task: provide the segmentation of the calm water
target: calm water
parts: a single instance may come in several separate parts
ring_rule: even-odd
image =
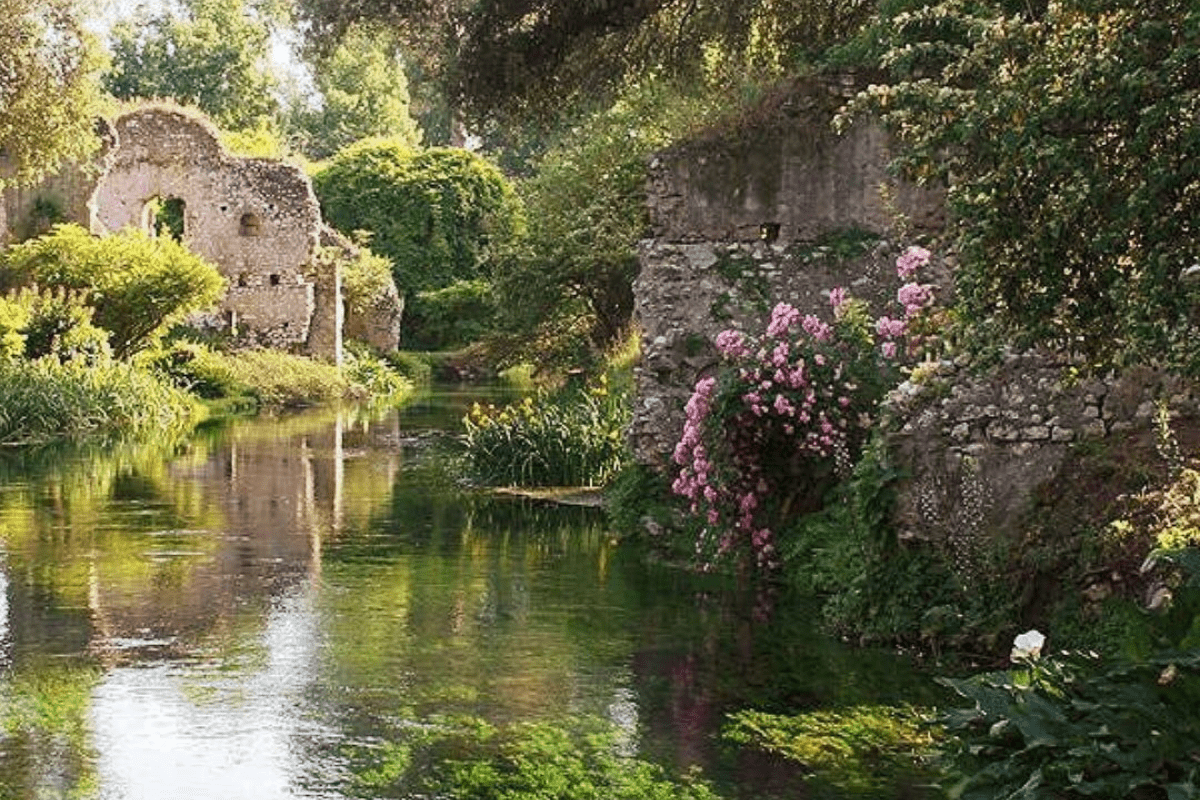
[[[811,632],[811,607],[777,598],[744,595],[728,584],[646,564],[614,543],[599,512],[466,494],[452,480],[437,430],[454,427],[472,397],[442,392],[382,418],[335,412],[237,422],[201,432],[184,443],[0,455],[0,800],[68,797],[251,800],[363,797],[357,777],[386,742],[440,714],[472,714],[497,722],[604,717],[621,728],[626,748],[673,768],[697,763],[746,794],[773,785],[779,796],[803,796],[794,779],[722,747],[716,736],[726,711],[749,706],[775,712],[910,698],[929,682],[892,656],[846,649]]]

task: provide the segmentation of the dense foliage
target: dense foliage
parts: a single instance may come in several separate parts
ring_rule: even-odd
[[[402,141],[414,147],[421,142],[421,133],[411,115],[408,82],[395,38],[380,30],[365,26],[354,26],[331,53],[313,63],[313,76],[318,98],[298,97],[288,119],[289,133],[294,145],[312,159],[324,159],[360,140],[372,137],[387,137]]]
[[[457,280],[491,276],[495,251],[519,235],[524,226],[520,205],[509,182],[487,160],[464,150],[440,148],[414,151],[406,142],[398,140],[368,140],[345,149],[313,178],[326,220],[347,235],[360,230],[369,231],[371,249],[391,260],[398,287],[405,293],[445,287]]]
[[[104,88],[118,99],[169,99],[201,109],[222,127],[237,130],[271,127],[278,112],[277,81],[266,66],[270,43],[270,28],[262,13],[249,11],[246,0],[186,0],[179,15],[143,6],[137,16],[118,23],[112,34],[112,67],[104,77]]]
[[[194,402],[190,396],[129,363],[109,361],[97,365],[78,360],[62,362],[51,357],[34,361],[0,362],[0,444],[29,444],[61,438],[105,434],[134,434],[157,433],[173,429],[193,418]]]
[[[960,266],[955,282],[965,316],[986,340],[1001,336],[1079,351],[1100,365],[1148,361],[1200,373],[1200,288],[1183,277],[1199,259],[1195,244],[1200,207],[1200,9],[1185,0],[1079,0],[1031,6],[948,0],[890,18],[884,27],[893,84],[873,87],[858,103],[878,111],[906,145],[900,164],[910,175],[929,182],[947,181]]]
[[[8,168],[0,171],[0,188],[9,183],[29,183],[54,170],[63,160],[83,160],[95,147],[94,118],[98,111],[99,94],[94,79],[100,65],[98,44],[84,26],[85,6],[77,0],[1,0],[0,5],[0,153],[9,161]]]
[[[334,40],[356,20],[378,20],[406,33],[411,49],[421,51],[447,96],[476,123],[490,116],[539,117],[579,105],[609,104],[629,76],[667,72],[677,79],[692,80],[715,63],[727,64],[730,73],[790,67],[808,54],[820,51],[856,32],[875,8],[873,2],[818,3],[811,0],[753,0],[736,4],[707,0],[683,4],[662,0],[540,0],[489,0],[479,3],[456,0],[365,0],[351,4],[324,0],[302,0],[299,5],[318,39]]]
[[[409,349],[436,351],[453,349],[478,341],[494,330],[497,322],[498,309],[492,286],[487,280],[459,280],[446,287],[417,293],[405,312],[401,339],[403,346]]]
[[[29,286],[53,287],[70,290],[94,309],[93,323],[108,332],[114,354],[122,358],[148,346],[172,324],[188,313],[214,304],[224,284],[216,269],[168,237],[153,238],[141,232],[131,230],[105,237],[95,237],[76,225],[62,225],[46,235],[10,248],[0,255],[0,291]]]
[[[1013,654],[1018,669],[944,682],[969,702],[967,707],[949,711],[940,720],[951,736],[946,745],[952,777],[959,781],[954,794],[967,800],[987,800],[998,797],[1025,797],[1031,800],[1073,798],[1186,798],[1200,793],[1200,722],[1194,712],[1200,705],[1200,653],[1194,633],[1189,651],[1165,652],[1141,661],[1102,657],[1092,653],[1064,653],[1043,659],[1041,652],[1043,637],[1034,630],[1018,638]],[[1034,647],[1020,647],[1028,639]]]

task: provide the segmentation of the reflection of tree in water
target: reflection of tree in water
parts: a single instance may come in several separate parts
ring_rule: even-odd
[[[97,782],[87,723],[90,695],[99,675],[96,669],[82,661],[58,659],[51,663],[29,663],[14,672],[4,674],[0,686],[0,798],[84,797],[93,794]]]

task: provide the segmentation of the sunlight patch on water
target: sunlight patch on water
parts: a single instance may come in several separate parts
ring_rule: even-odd
[[[119,667],[109,672],[95,691],[90,716],[102,784],[120,800],[160,800],[165,797],[186,797],[192,800],[270,800],[305,796],[297,783],[305,776],[305,744],[331,737],[318,722],[305,716],[303,698],[319,674],[320,634],[312,599],[313,585],[307,581],[279,600],[268,614],[260,642],[266,657],[214,663],[201,668],[164,661],[143,666]]]

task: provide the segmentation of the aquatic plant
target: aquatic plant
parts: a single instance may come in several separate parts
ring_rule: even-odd
[[[563,391],[553,395],[542,393],[503,408],[475,405],[464,420],[467,463],[472,478],[486,485],[554,486],[602,486],[618,472],[625,457],[624,432],[628,417],[624,393],[611,391],[607,377],[603,377],[590,387]]]
[[[692,775],[673,780],[661,767],[635,757],[619,755],[618,735],[611,724],[585,722],[568,728],[548,722],[527,723],[498,727],[479,719],[434,719],[430,725],[414,730],[404,742],[389,742],[377,751],[372,763],[357,771],[359,788],[365,796],[379,796],[380,790],[404,789],[407,796],[432,796],[466,800],[720,800],[717,794],[705,783]]]

